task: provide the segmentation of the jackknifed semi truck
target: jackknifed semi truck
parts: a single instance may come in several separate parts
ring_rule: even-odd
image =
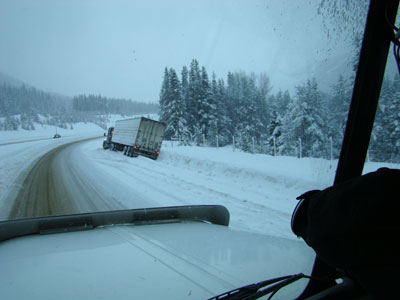
[[[103,148],[118,151],[123,151],[124,155],[132,157],[136,157],[139,155],[145,156],[156,160],[160,152],[166,126],[167,124],[143,117],[135,118],[115,121],[115,127],[110,127],[103,142]]]

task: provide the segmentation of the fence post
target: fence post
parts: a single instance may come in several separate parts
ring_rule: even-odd
[[[274,158],[276,155],[276,140],[274,136],[273,138],[273,150]]]
[[[330,138],[330,159],[332,162],[333,158],[333,140],[331,136]]]
[[[255,146],[254,137],[252,137],[252,152],[254,155],[255,151]]]
[[[299,140],[299,158],[302,158],[302,142],[301,138],[297,139]]]
[[[216,136],[216,147],[218,148],[219,147],[219,143],[218,134]]]
[[[232,143],[233,147],[231,148],[233,148],[233,152],[235,152],[235,138],[233,135],[232,138],[233,142]]]

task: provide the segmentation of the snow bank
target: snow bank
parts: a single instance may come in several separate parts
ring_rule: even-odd
[[[322,189],[331,185],[334,178],[337,162],[312,158],[274,157],[266,155],[245,153],[238,151],[233,152],[231,147],[218,148],[178,146],[178,142],[164,142],[159,158],[156,162],[145,157],[129,158],[118,152],[104,151],[99,142],[91,141],[81,145],[80,155],[85,155],[83,168],[91,170],[93,184],[101,176],[105,176],[103,181],[107,180],[107,185],[97,186],[113,201],[117,201],[127,208],[136,208],[179,205],[216,204],[227,206],[231,215],[230,226],[236,229],[289,238],[295,238],[290,229],[290,217],[297,202],[295,198],[304,192],[313,189]],[[372,163],[365,168],[375,170],[383,164]]]

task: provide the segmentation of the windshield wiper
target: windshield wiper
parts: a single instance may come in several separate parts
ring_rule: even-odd
[[[297,274],[280,277],[275,278],[244,286],[224,293],[207,300],[228,300],[246,300],[257,299],[261,297],[271,293],[270,297],[267,299],[270,299],[282,288],[302,278],[311,278],[308,276],[301,273]]]

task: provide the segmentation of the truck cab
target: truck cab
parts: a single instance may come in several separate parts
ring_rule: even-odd
[[[107,132],[107,134],[105,138],[104,137],[103,145],[103,149],[109,149],[109,148],[111,144],[112,134],[113,136],[114,131],[114,127],[110,127]]]

